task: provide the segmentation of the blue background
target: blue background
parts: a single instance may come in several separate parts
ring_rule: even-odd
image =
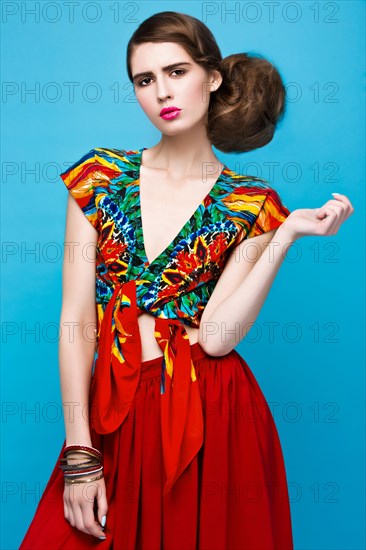
[[[281,438],[289,485],[295,549],[364,549],[364,330],[364,253],[365,119],[364,86],[365,67],[364,2],[278,2],[272,14],[266,2],[136,2],[122,3],[105,1],[97,3],[81,2],[71,18],[67,5],[44,2],[3,2],[2,27],[3,54],[2,197],[3,260],[2,351],[2,549],[16,549],[23,538],[56,461],[64,436],[58,365],[58,327],[61,304],[62,260],[67,191],[58,174],[93,147],[137,148],[154,146],[160,136],[136,103],[125,67],[126,44],[138,24],[155,12],[172,9],[199,17],[211,29],[224,56],[240,52],[261,53],[278,67],[290,96],[286,116],[268,147],[237,156],[214,151],[231,169],[265,178],[274,186],[289,209],[321,207],[335,191],[347,195],[356,210],[335,235],[320,238],[304,237],[294,245],[279,272],[253,329],[237,348],[249,364],[268,400]],[[74,100],[68,95],[70,81],[76,83]],[[275,323],[272,339],[268,323]]]

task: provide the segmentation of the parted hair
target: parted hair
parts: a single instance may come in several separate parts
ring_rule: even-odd
[[[286,91],[280,75],[276,67],[261,55],[257,54],[241,53],[233,54],[223,58],[215,39],[208,27],[195,17],[175,11],[163,11],[155,14],[142,22],[130,38],[127,48],[126,62],[129,79],[133,81],[131,70],[131,55],[135,46],[148,42],[174,42],[182,46],[195,62],[203,67],[208,72],[218,69],[223,79],[217,90],[211,92],[208,111],[207,134],[209,140],[215,147],[223,152],[247,152],[264,146],[272,140],[277,124],[284,116],[286,101]]]

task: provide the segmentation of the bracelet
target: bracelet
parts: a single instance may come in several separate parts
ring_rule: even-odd
[[[102,453],[97,449],[93,447],[84,445],[69,445],[64,448],[64,455],[65,457],[67,453],[72,450],[77,450],[77,451],[81,450],[88,451],[93,455],[91,456],[95,456],[101,460],[102,458]]]
[[[64,473],[65,483],[74,483],[78,482],[83,483],[103,478],[103,457],[101,452],[97,449],[93,447],[85,445],[67,445],[63,451],[63,457],[59,458],[60,463],[59,466]],[[90,474],[100,472],[101,472],[100,476],[93,479],[89,478],[85,480],[77,481],[86,476],[90,476]],[[81,463],[80,460],[80,456],[68,457],[73,453],[80,455],[88,455],[89,459]],[[68,463],[67,460],[75,460],[80,462],[73,463]]]
[[[64,453],[64,458],[59,459],[62,461],[66,461],[70,458],[67,457],[68,454],[74,453],[81,454],[85,454],[93,457],[100,461],[102,461],[102,455],[98,455],[86,450],[80,450],[76,451],[68,451]]]
[[[64,471],[70,470],[73,469],[80,467],[82,469],[86,468],[91,466],[100,464],[100,462],[96,460],[92,459],[84,462],[71,464],[60,464],[59,467]]]
[[[87,483],[96,481],[102,478],[103,476],[103,474],[102,474],[97,477],[84,480],[74,479],[76,480],[70,480],[66,478],[65,479],[65,484],[69,485],[74,484]]]
[[[79,470],[72,471],[70,472],[64,473],[65,478],[66,477],[78,475],[82,476],[87,475],[88,475],[91,473],[98,472],[103,470],[103,466],[98,467],[100,468],[94,469],[88,469],[88,470],[84,472],[80,472]]]

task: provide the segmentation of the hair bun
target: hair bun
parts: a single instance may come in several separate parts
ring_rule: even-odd
[[[277,124],[284,117],[286,92],[280,75],[276,67],[260,55],[252,55],[245,53],[238,53],[223,58],[220,64],[223,78],[222,84],[211,98],[207,129],[209,138],[215,147],[224,152],[245,152],[262,147],[272,140]]]

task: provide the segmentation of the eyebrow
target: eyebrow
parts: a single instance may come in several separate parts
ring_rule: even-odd
[[[183,65],[191,65],[191,63],[187,62],[178,62],[162,67],[162,69],[164,72],[168,72],[169,71],[175,67]],[[147,71],[147,72],[138,73],[133,76],[133,81],[134,81],[138,78],[143,77],[141,76],[148,77],[153,76],[153,74],[151,71]]]

